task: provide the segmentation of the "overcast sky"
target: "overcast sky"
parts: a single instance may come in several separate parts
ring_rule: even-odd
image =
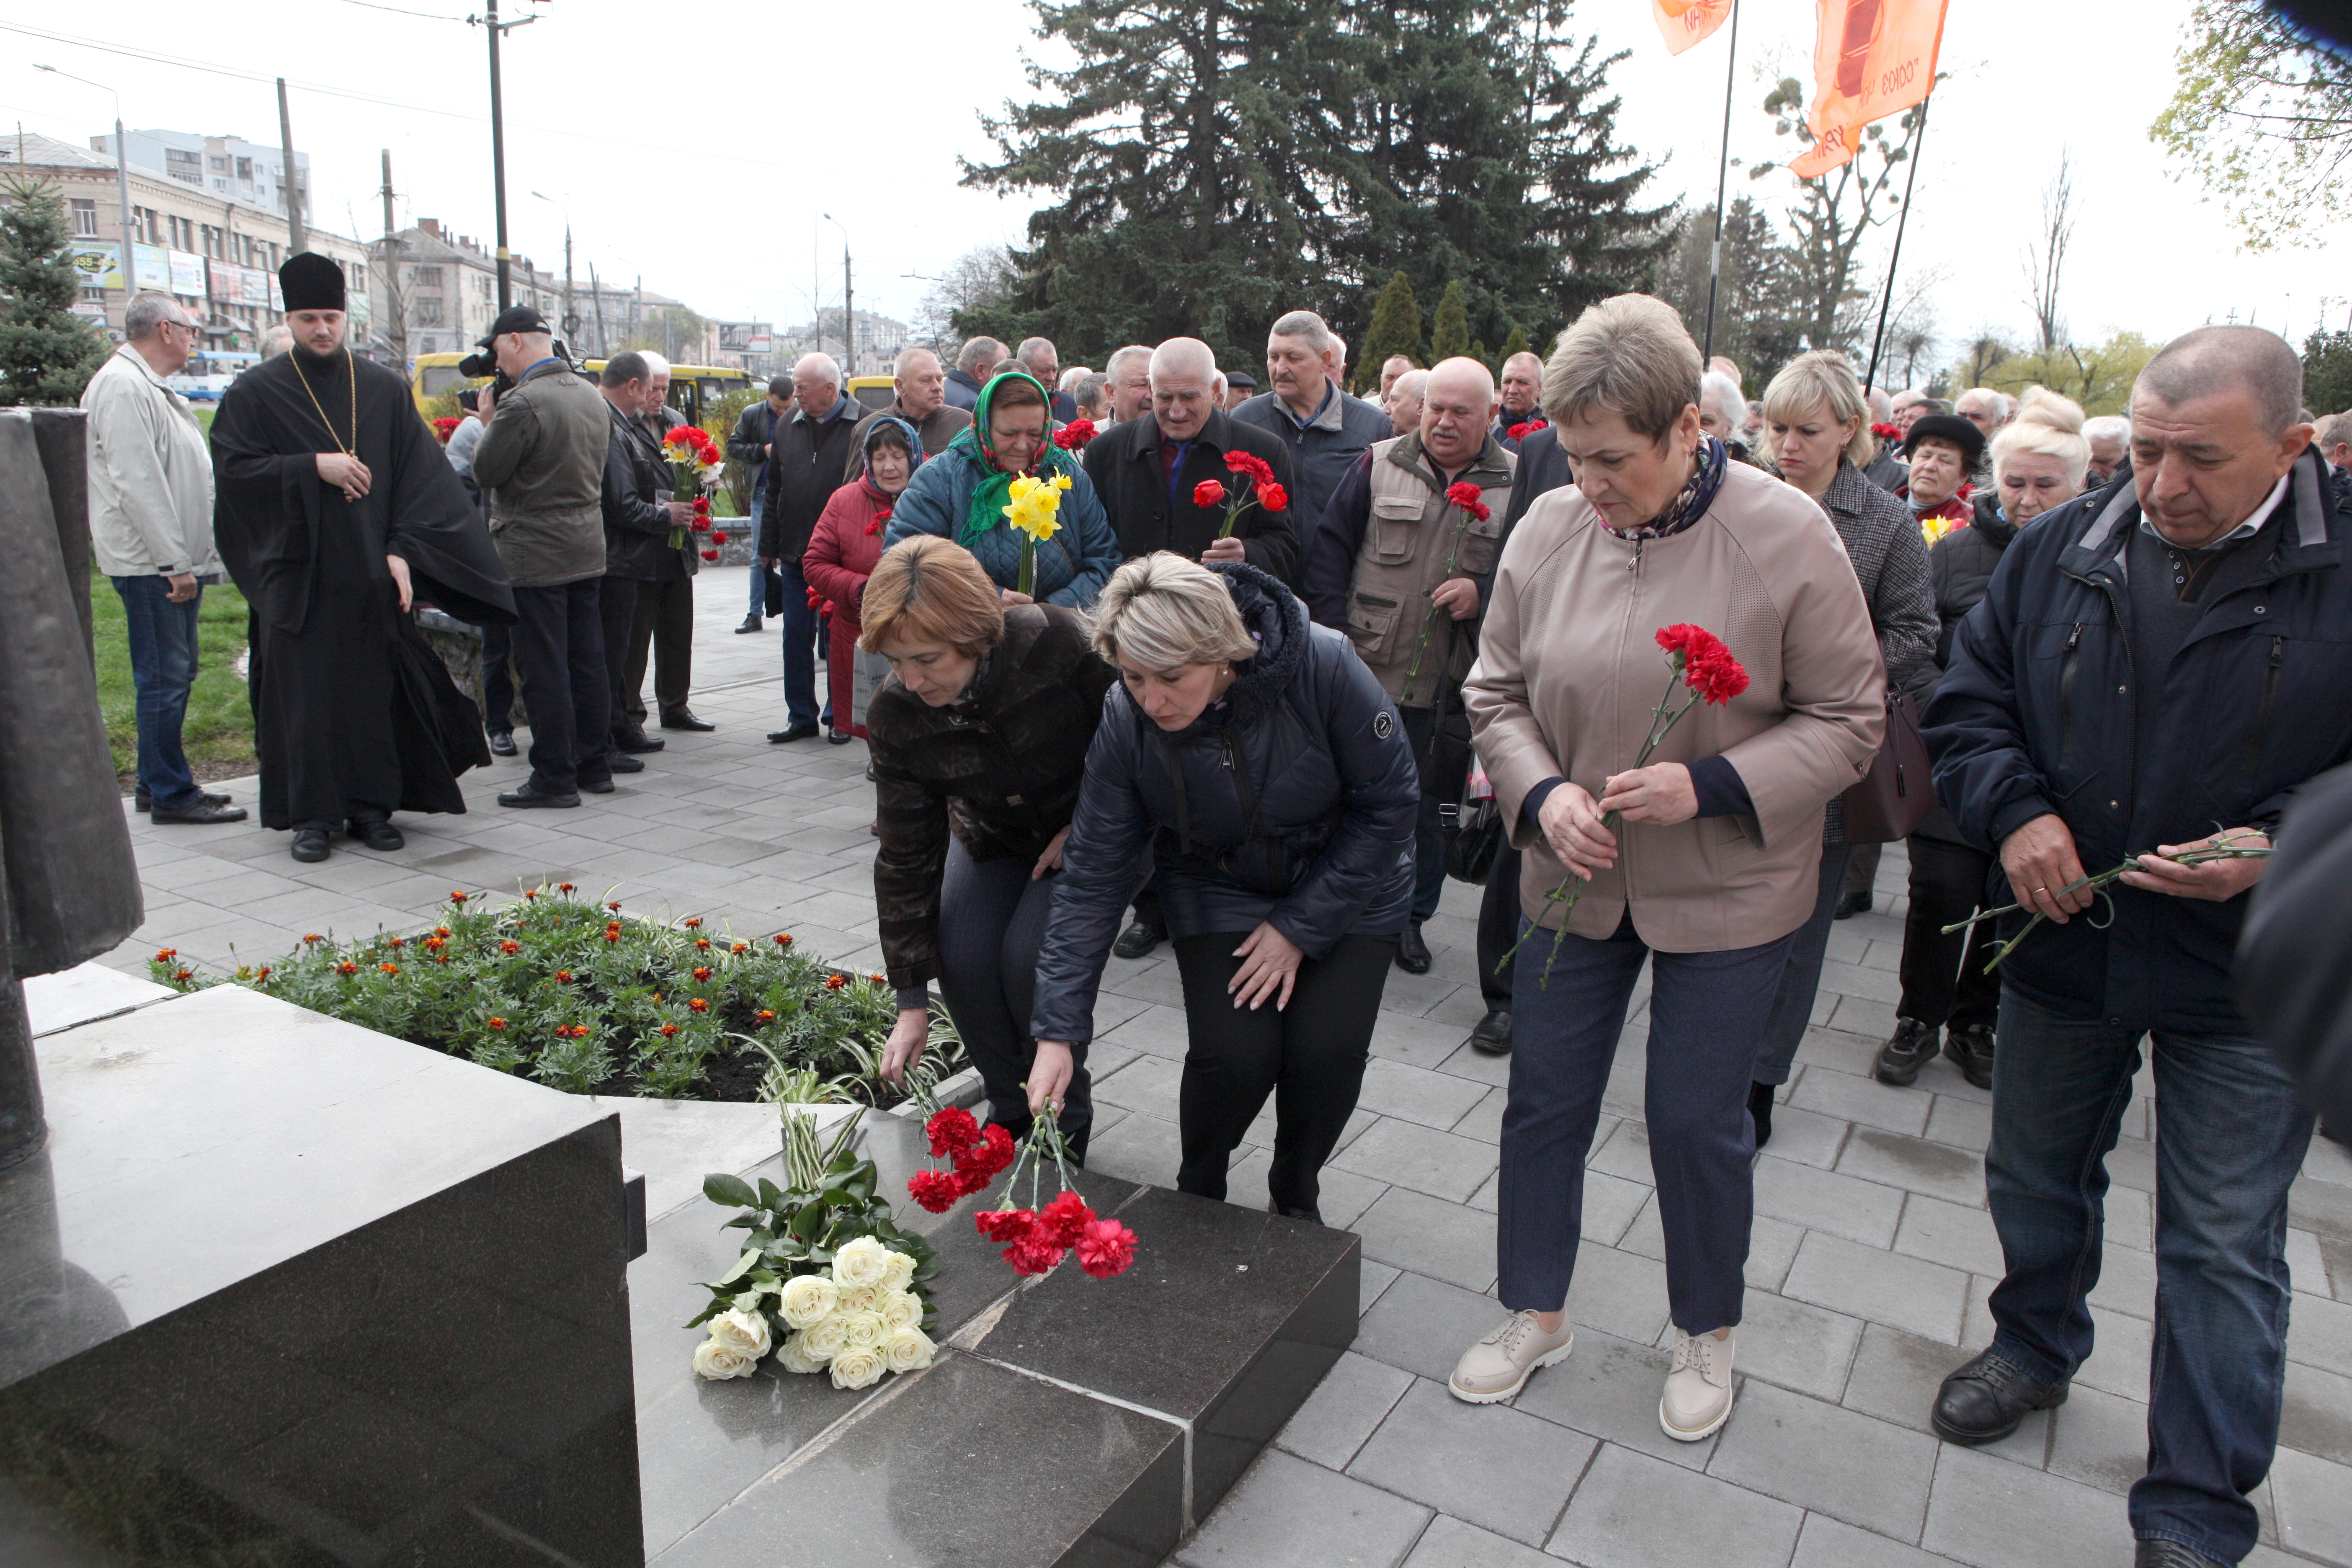
[[[841,224],[849,232],[859,305],[906,317],[943,262],[975,244],[1020,239],[1030,205],[960,188],[957,157],[990,154],[978,116],[1021,93],[1033,14],[1021,0],[898,0],[898,4],[751,6],[706,0],[506,0],[503,12],[541,17],[507,36],[504,73],[510,236],[514,247],[560,273],[567,207],[579,263],[683,299],[708,316],[790,323],[840,298]],[[2172,51],[2190,0],[2138,0],[2127,8],[2022,0],[1951,0],[1941,64],[1956,76],[1937,95],[1905,261],[1949,268],[1936,310],[1947,345],[1988,328],[2021,334],[2030,323],[2020,259],[2039,222],[2041,189],[2063,149],[2080,164],[2081,224],[2061,306],[2080,337],[2128,326],[2159,338],[2230,312],[2306,334],[2328,294],[2335,324],[2352,311],[2352,284],[2320,248],[2243,255],[2217,211],[2169,177],[2146,131],[2173,85]],[[42,62],[118,89],[129,125],[278,140],[272,84],[191,68],[209,65],[290,80],[294,144],[310,159],[319,223],[371,237],[381,230],[377,150],[390,147],[402,223],[425,216],[488,241],[493,231],[485,35],[461,19],[470,0],[247,0],[229,28],[199,26],[183,0],[113,0],[89,12],[16,12],[6,25],[75,36],[77,44],[0,31],[0,121],[87,144],[114,112],[108,94],[30,68]],[[1728,38],[1668,57],[1640,0],[1578,0],[1571,23],[1632,55],[1614,68],[1622,139],[1664,164],[1660,191],[1712,199]],[[1744,0],[1734,156],[1776,156],[1757,71],[1766,61],[1810,76],[1811,0]],[[1794,184],[1782,173],[1750,184],[1736,168],[1733,187],[1784,201]],[[186,64],[143,61],[94,45],[170,54]]]

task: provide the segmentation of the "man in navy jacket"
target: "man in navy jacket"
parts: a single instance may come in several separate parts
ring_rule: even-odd
[[[2058,1405],[2094,1341],[2085,1299],[2099,1279],[2106,1159],[2132,1102],[2142,1038],[2152,1039],[2156,1087],[2157,1293],[2147,1472],[2129,1492],[2138,1564],[2179,1568],[2237,1563],[2254,1547],[2259,1519],[2248,1497],[2270,1468],[2281,1410],[2289,1279],[2283,1255],[2287,1193],[2308,1148],[2313,1118],[2240,1013],[2230,982],[2232,952],[2262,860],[2221,858],[2189,867],[2159,857],[2218,840],[2264,846],[2299,785],[2352,756],[2352,580],[2345,563],[2345,501],[2299,416],[2301,366],[2284,341],[2252,328],[2218,326],[2176,339],[2142,372],[2131,399],[2133,480],[2080,498],[2023,529],[1955,638],[1952,661],[1927,717],[1937,792],[1971,841],[1997,855],[2009,886],[1989,902],[2019,901],[2042,920],[2004,963],[1987,1187],[2008,1270],[1991,1298],[1993,1344],[1946,1379],[1931,1414],[1939,1436],[1968,1444],[2007,1436],[2030,1410]],[[2131,859],[2136,868],[2096,898],[2074,885]]]

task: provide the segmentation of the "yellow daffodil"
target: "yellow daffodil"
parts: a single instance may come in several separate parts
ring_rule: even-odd
[[[1058,475],[1050,482],[1026,475],[1014,479],[1010,489],[1012,503],[1003,510],[1011,526],[1038,542],[1052,538],[1059,527],[1057,517],[1060,492],[1070,488],[1069,476]]]

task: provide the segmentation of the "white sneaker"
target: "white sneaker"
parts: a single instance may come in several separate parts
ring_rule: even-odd
[[[1659,1421],[1665,1435],[1678,1441],[1697,1442],[1717,1432],[1727,1420],[1733,1404],[1732,1372],[1736,1334],[1717,1340],[1710,1333],[1694,1337],[1677,1329],[1673,1361],[1659,1405]]]
[[[1491,1405],[1518,1394],[1534,1368],[1550,1365],[1567,1358],[1573,1345],[1573,1329],[1564,1315],[1558,1332],[1548,1334],[1541,1330],[1534,1311],[1517,1311],[1502,1325],[1465,1352],[1449,1381],[1449,1390],[1455,1397],[1468,1403]]]

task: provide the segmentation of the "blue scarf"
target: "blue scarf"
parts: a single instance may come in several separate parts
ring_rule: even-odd
[[[1688,528],[1706,513],[1721,488],[1729,458],[1723,442],[1711,436],[1705,436],[1698,449],[1697,470],[1665,510],[1649,522],[1610,530],[1620,538],[1633,541],[1647,541],[1671,536]]]

